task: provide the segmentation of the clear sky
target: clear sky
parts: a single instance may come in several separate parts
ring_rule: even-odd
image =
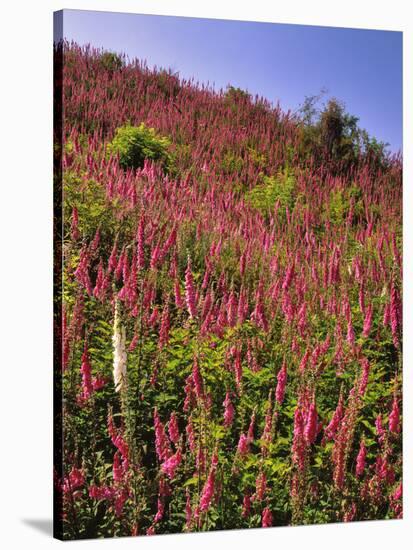
[[[185,78],[193,77],[200,82],[208,82],[217,89],[224,88],[229,84],[263,96],[275,104],[278,100],[284,110],[296,110],[306,95],[317,94],[324,86],[328,91],[327,98],[333,95],[344,102],[348,112],[359,117],[359,124],[378,139],[389,143],[392,152],[402,148],[402,33],[398,32],[220,20],[73,10],[64,10],[63,34],[67,39],[126,54],[131,58],[145,59],[150,67],[154,66],[171,68]]]

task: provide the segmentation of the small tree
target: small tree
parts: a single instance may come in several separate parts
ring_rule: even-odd
[[[300,150],[303,157],[311,156],[318,162],[332,161],[338,170],[345,170],[361,161],[367,160],[373,168],[385,167],[387,161],[386,144],[377,141],[369,136],[367,132],[359,127],[357,117],[346,112],[344,103],[332,97],[321,109],[316,106],[325,91],[323,89],[319,95],[306,97],[304,102],[298,111],[298,113],[302,128]]]
[[[299,107],[296,113],[301,121],[303,122],[306,127],[314,126],[319,118],[320,111],[317,105],[323,97],[328,91],[323,87],[318,95],[305,96],[303,103]]]
[[[330,157],[337,153],[341,143],[344,133],[344,109],[342,104],[335,99],[330,99],[325,109],[321,114],[319,122],[319,134],[322,147],[324,147]]]

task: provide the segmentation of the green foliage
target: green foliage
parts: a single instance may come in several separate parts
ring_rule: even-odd
[[[173,144],[175,145],[173,153],[176,164],[180,166],[184,166],[190,168],[193,162],[193,158],[192,157],[193,153],[191,145],[183,143],[181,144]]]
[[[172,157],[168,150],[171,141],[166,137],[158,135],[154,128],[148,128],[143,122],[138,126],[132,126],[129,123],[118,128],[112,141],[108,147],[110,153],[119,155],[119,161],[122,168],[126,169],[130,168],[135,169],[143,167],[145,159],[160,162],[168,172],[172,166]]]
[[[180,84],[178,75],[166,70],[162,70],[157,73],[155,78],[156,84],[160,92],[167,98],[175,98],[178,94],[180,90]]]
[[[387,143],[379,142],[358,126],[359,118],[346,112],[344,103],[332,97],[321,110],[316,106],[326,92],[323,90],[317,95],[306,97],[298,112],[302,124],[301,133],[300,154],[303,158],[314,157],[320,161],[330,160],[339,163],[343,169],[356,165],[361,159],[367,159],[374,170],[385,168],[388,164],[388,156],[386,150]]]
[[[230,105],[234,105],[238,103],[247,102],[251,102],[251,94],[245,91],[238,87],[228,86],[227,90],[225,94],[226,102]]]
[[[260,152],[254,148],[249,146],[248,150],[249,154],[251,160],[257,168],[262,169],[266,168],[267,162],[267,158],[265,154]]]
[[[345,197],[343,190],[339,189],[332,191],[330,195],[330,199],[328,219],[335,225],[340,224],[343,222],[348,212],[349,205],[348,201]]]
[[[111,212],[107,208],[105,202],[105,197],[103,187],[93,180],[84,181],[73,173],[69,171],[64,174],[63,185],[63,201],[64,209],[67,209],[64,219],[66,224],[66,234],[69,230],[71,219],[71,210],[75,205],[78,209],[80,230],[83,235],[93,238],[93,235],[99,223],[104,223],[105,227],[111,223]]]
[[[387,143],[380,141],[373,137],[369,135],[366,130],[361,130],[360,135],[361,147],[365,157],[367,158],[372,169],[376,171],[380,170],[382,171],[388,169],[390,165],[388,153],[386,149],[388,145]]]
[[[335,189],[331,191],[329,201],[327,202],[326,217],[332,225],[339,225],[343,223],[348,215],[352,203],[353,205],[353,216],[358,220],[364,216],[364,210],[362,193],[360,187],[354,184],[351,185],[342,189]]]
[[[305,96],[303,103],[299,106],[298,113],[299,117],[305,126],[308,127],[314,126],[317,122],[317,119],[319,115],[319,110],[317,106],[322,97],[326,94],[327,90],[323,88],[318,95]]]
[[[111,52],[104,52],[100,57],[99,61],[104,68],[108,71],[113,72],[122,68],[124,63],[121,57],[115,53]]]
[[[321,113],[320,118],[318,123],[321,146],[327,149],[329,156],[337,155],[338,151],[336,150],[340,147],[346,128],[346,123],[344,109],[343,105],[333,98],[328,103],[326,107]]]
[[[224,174],[230,175],[234,174],[239,175],[244,167],[244,162],[242,157],[231,151],[227,151],[224,155],[221,164],[222,170]]]
[[[281,211],[285,213],[286,206],[292,211],[295,203],[295,177],[287,168],[275,176],[263,176],[263,182],[248,192],[245,196],[247,203],[264,213],[272,210],[278,201]]]

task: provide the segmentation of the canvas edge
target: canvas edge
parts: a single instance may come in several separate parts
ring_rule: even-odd
[[[59,540],[64,540],[62,513],[63,509],[62,494],[59,481],[63,478],[62,421],[62,407],[63,403],[62,386],[62,252],[62,150],[63,124],[63,98],[62,94],[63,60],[63,10],[53,12],[53,160],[53,469],[53,537]]]

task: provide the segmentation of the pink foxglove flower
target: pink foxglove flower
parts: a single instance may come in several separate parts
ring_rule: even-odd
[[[251,498],[249,494],[245,494],[243,500],[242,513],[242,517],[245,518],[249,517],[249,516],[251,512]]]
[[[340,395],[339,401],[337,406],[331,419],[330,422],[325,429],[325,434],[328,439],[332,439],[337,431],[340,423],[344,414],[343,399],[342,395]]]
[[[181,464],[182,458],[182,454],[180,449],[178,449],[178,451],[164,462],[161,466],[162,471],[171,479],[175,478],[176,471],[180,464]]]
[[[137,344],[138,344],[139,340],[138,334],[134,334],[134,335],[131,342],[130,343],[128,350],[129,352],[133,352],[136,348]]]
[[[400,483],[396,488],[390,497],[394,500],[400,500],[402,497],[403,492],[402,489],[402,484],[400,481]]]
[[[295,271],[295,266],[293,261],[289,266],[286,271],[284,280],[282,284],[282,288],[285,292],[289,288],[294,277]]]
[[[92,386],[94,391],[97,391],[103,388],[110,379],[102,376],[99,374],[92,378]]]
[[[71,233],[72,240],[76,241],[79,239],[80,235],[78,228],[78,211],[76,207],[73,207],[72,212]]]
[[[281,405],[284,399],[287,380],[287,368],[285,362],[282,367],[277,376],[277,382],[276,395],[275,393],[277,403]]]
[[[111,499],[114,497],[115,493],[116,490],[112,487],[106,486],[101,486],[91,485],[89,488],[88,493],[90,498],[98,500]]]
[[[249,452],[250,441],[248,437],[243,433],[242,433],[239,439],[237,450],[238,454],[242,457],[246,456]]]
[[[93,292],[93,296],[97,299],[102,301],[109,281],[106,277],[104,271],[103,266],[103,262],[104,261],[100,260],[95,286]]]
[[[185,276],[185,297],[186,303],[190,318],[194,318],[197,316],[196,301],[196,293],[194,285],[193,277],[191,269],[191,262],[188,256],[188,261]]]
[[[192,377],[196,396],[198,399],[202,399],[204,395],[203,382],[203,381],[198,361],[198,360],[195,356],[193,364]]]
[[[145,257],[144,252],[145,238],[144,231],[145,223],[145,219],[143,215],[141,216],[138,229],[137,238],[137,264],[138,270],[144,269],[145,265]]]
[[[63,485],[63,493],[70,493],[83,486],[85,482],[84,472],[80,469],[73,467],[70,472],[69,475],[64,478]]]
[[[304,419],[299,405],[297,405],[294,416],[294,429],[293,433],[292,456],[292,460],[298,467],[301,471],[304,469],[305,457],[305,448],[306,450],[304,435]]]
[[[357,510],[356,504],[353,502],[349,508],[345,511],[343,518],[343,522],[349,522],[353,521],[356,514]]]
[[[356,476],[358,477],[362,476],[363,473],[365,468],[367,451],[365,445],[364,440],[362,440],[360,444],[360,448],[357,456],[356,463]]]
[[[123,469],[121,459],[121,455],[119,451],[117,451],[114,456],[112,472],[113,472],[113,480],[116,482],[121,482],[123,478]]]
[[[368,360],[364,357],[361,362],[362,364],[362,374],[359,389],[359,393],[361,396],[364,395],[367,387],[370,367]]]
[[[186,427],[186,432],[188,445],[191,452],[191,453],[195,453],[196,447],[195,435],[192,423],[190,418]]]
[[[267,479],[265,473],[261,471],[258,475],[256,479],[256,487],[255,500],[258,501],[262,501],[265,495],[265,493],[267,489]]]
[[[400,431],[400,412],[398,402],[396,396],[393,401],[392,409],[390,414],[389,417],[389,431],[392,433],[399,433]]]
[[[223,401],[224,411],[224,426],[227,427],[231,426],[233,421],[235,412],[230,397],[230,392],[226,392],[226,396],[224,402]]]
[[[348,319],[347,328],[347,341],[349,345],[353,347],[355,343],[355,336],[354,329],[352,324],[351,317]]]
[[[378,437],[379,442],[381,445],[384,441],[385,437],[385,431],[383,425],[382,417],[380,413],[376,419],[375,423],[376,433]]]
[[[251,416],[250,422],[248,430],[247,435],[249,442],[252,442],[254,439],[254,430],[256,414],[255,411],[254,411]]]
[[[177,444],[180,438],[180,436],[177,418],[175,412],[173,412],[170,417],[169,423],[168,425],[168,429],[170,440],[175,444]]]
[[[165,428],[163,424],[160,419],[159,415],[155,407],[154,414],[155,442],[155,448],[157,456],[160,461],[165,461],[170,458],[172,453],[171,449],[170,444],[166,435]]]
[[[84,350],[82,356],[82,362],[80,370],[82,375],[82,391],[83,389],[82,397],[84,401],[88,400],[91,396],[93,392],[93,388],[91,372],[91,367],[89,359],[87,343],[85,342]]]
[[[108,265],[108,272],[114,272],[116,269],[118,261],[117,258],[117,241],[116,239],[109,258]]]
[[[236,299],[234,291],[232,290],[229,296],[228,301],[226,305],[228,314],[228,323],[230,327],[234,327],[237,321],[237,314],[238,306],[237,299]]]
[[[367,309],[364,320],[362,336],[366,338],[367,338],[371,330],[372,326],[373,307],[371,303]]]
[[[157,523],[161,521],[163,519],[164,511],[164,504],[162,500],[158,496],[157,507],[157,512],[153,520],[153,523]]]
[[[183,407],[183,411],[188,412],[196,403],[196,397],[193,379],[193,375],[191,374],[186,378],[184,390],[185,394],[185,399]]]
[[[307,349],[304,354],[301,360],[299,367],[299,371],[302,373],[305,371],[310,357],[310,351],[311,350]]]
[[[190,493],[188,487],[186,490],[186,499],[185,510],[186,528],[189,529],[191,525],[192,517],[192,510]]]
[[[317,418],[317,411],[315,403],[311,403],[304,429],[304,435],[307,443],[311,444],[315,441],[317,434],[318,423]]]
[[[241,354],[240,354],[239,350],[236,350],[234,364],[235,381],[239,395],[240,394],[242,393],[242,386],[243,370],[241,358]]]
[[[95,235],[91,243],[90,244],[90,250],[93,255],[96,251],[99,245],[100,241],[100,232],[99,228],[96,229]]]
[[[79,264],[74,272],[76,278],[80,285],[84,287],[89,295],[93,294],[92,284],[90,279],[89,272],[90,258],[89,251],[84,247],[80,252]]]
[[[161,349],[168,344],[169,339],[170,323],[169,309],[168,305],[165,305],[161,318],[161,323],[159,335],[159,346]]]
[[[184,306],[184,302],[182,298],[179,281],[177,278],[174,283],[174,290],[175,304],[178,309],[182,309]]]
[[[214,492],[215,486],[215,476],[216,474],[214,465],[212,466],[205,484],[203,488],[200,500],[200,512],[206,512],[209,508],[211,504]]]
[[[400,315],[400,305],[399,294],[393,282],[392,284],[390,294],[390,323],[393,340],[394,346],[398,348],[399,342],[399,337]]]
[[[262,515],[262,526],[263,528],[272,527],[273,521],[273,517],[269,507],[267,507],[263,510]]]

